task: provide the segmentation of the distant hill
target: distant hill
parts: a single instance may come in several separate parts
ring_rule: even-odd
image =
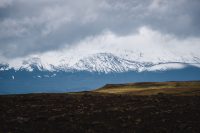
[[[137,83],[119,84],[108,84],[103,87],[96,90],[94,92],[106,93],[123,94],[143,95],[148,95],[165,94],[184,95],[200,95],[200,81],[189,81],[175,82],[171,81],[173,82],[141,82]]]

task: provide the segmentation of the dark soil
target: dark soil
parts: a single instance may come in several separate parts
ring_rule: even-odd
[[[134,96],[125,94],[121,95],[111,94],[99,94],[87,92],[86,93],[70,94],[39,94],[17,95],[0,96],[0,133],[200,133],[200,96],[176,96],[166,95],[142,96]]]

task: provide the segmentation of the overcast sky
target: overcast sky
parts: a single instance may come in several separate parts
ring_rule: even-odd
[[[141,31],[147,31],[145,34],[147,37],[149,33],[157,33],[158,36],[164,36],[166,40],[162,41],[156,40],[157,36],[154,39],[151,34],[151,43],[155,43],[158,47],[159,43],[163,43],[171,41],[167,39],[177,40],[175,45],[179,45],[180,48],[182,43],[187,41],[183,50],[187,51],[189,46],[196,50],[192,52],[200,52],[198,49],[200,46],[199,42],[200,36],[200,0],[82,0],[84,1],[76,0],[0,0],[0,59],[11,59],[21,57],[25,57],[34,54],[46,53],[50,51],[60,51],[67,48],[76,47],[84,42],[89,38],[93,40],[103,35],[112,35],[116,37],[116,39],[121,37],[125,38],[117,45],[123,45],[123,43],[127,43],[127,37],[136,45],[137,39],[130,39],[130,37],[134,37],[141,34]],[[93,45],[100,45],[92,41],[87,43],[90,47]],[[117,43],[116,41],[110,41],[106,40],[105,45],[110,42]]]

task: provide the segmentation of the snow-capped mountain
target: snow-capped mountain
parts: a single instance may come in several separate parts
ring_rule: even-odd
[[[162,71],[170,69],[178,69],[190,66],[200,67],[200,60],[199,58],[194,56],[194,57],[185,58],[181,57],[169,60],[167,60],[163,58],[158,58],[153,61],[152,62],[143,60],[143,54],[141,53],[136,53],[138,54],[126,52],[126,54],[122,55],[122,54],[118,56],[111,53],[100,53],[88,55],[78,59],[75,60],[77,61],[70,62],[70,60],[73,60],[73,57],[69,58],[70,57],[64,57],[59,60],[58,63],[54,64],[48,63],[49,62],[41,59],[42,58],[37,57],[33,57],[23,60],[22,59],[19,63],[18,67],[14,67],[9,64],[3,63],[5,64],[1,64],[0,69],[1,71],[6,70],[13,68],[16,70],[23,70],[32,71],[35,69],[42,71],[64,71],[68,72],[73,71],[81,71],[98,72],[103,73],[116,72],[121,73],[119,72],[135,71],[139,72],[146,71]],[[133,55],[132,59],[131,60],[131,55]]]
[[[153,60],[146,60],[145,54],[141,53],[129,52],[124,53],[126,54],[102,53],[91,54],[84,56],[78,56],[79,58],[72,56],[62,56],[56,60],[54,58],[55,63],[50,62],[42,57],[32,57],[24,59],[17,60],[9,64],[4,62],[0,66],[0,94],[26,93],[47,92],[67,92],[82,91],[94,89],[102,86],[109,83],[119,83],[153,81],[172,81],[195,80],[199,80],[200,70],[200,66],[199,59],[195,56],[187,56],[187,58],[181,57],[177,58],[172,56],[170,56],[174,58],[156,58]]]
[[[147,65],[148,64],[142,63],[141,63],[134,61],[124,59],[116,56],[110,53],[100,53],[92,56],[87,57],[80,60],[74,65],[74,68],[78,70],[82,70],[94,72],[106,72],[104,73],[113,72],[124,72],[132,70],[137,71],[141,69]]]

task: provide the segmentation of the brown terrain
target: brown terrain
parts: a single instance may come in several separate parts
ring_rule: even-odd
[[[89,92],[70,93],[62,94],[36,94],[14,95],[0,95],[0,133],[200,133],[200,81],[194,81],[192,82],[154,82],[122,84],[115,85],[111,84],[105,86],[99,89]]]

